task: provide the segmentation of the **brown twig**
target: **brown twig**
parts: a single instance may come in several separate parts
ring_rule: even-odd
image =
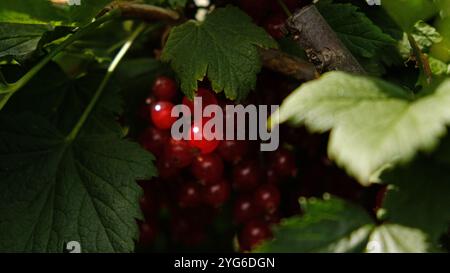
[[[260,48],[259,50],[263,63],[264,67],[280,73],[284,75],[290,76],[298,80],[305,81],[312,80],[318,77],[319,75],[313,64],[299,58],[290,55],[278,50],[270,49],[264,49]]]
[[[408,40],[411,46],[412,50],[412,54],[410,58],[416,61],[416,66],[422,68],[428,84],[431,84],[433,76],[428,58],[422,51],[421,49],[414,38],[411,34],[408,34]]]
[[[339,39],[338,37],[317,9],[315,5],[309,5],[298,11],[291,17],[287,20],[287,28],[294,36],[294,38],[306,52],[309,59],[317,68],[321,72],[323,71],[338,70],[362,74],[366,73],[356,59]]]
[[[299,80],[311,80],[317,78],[319,74],[312,64],[299,58],[287,54],[278,50],[260,49],[260,53],[264,67]],[[112,10],[120,10],[122,18],[133,19],[139,19],[147,21],[159,21],[157,20],[167,21],[171,23],[180,23],[185,20],[175,11],[133,1],[114,1],[106,7],[104,9],[98,16],[100,16]]]
[[[131,1],[114,1],[104,8],[97,16],[97,18],[108,12],[112,10],[117,9],[121,11],[121,17],[127,19],[140,19],[146,21],[158,21],[177,22],[181,18],[180,14],[175,11],[151,5]]]

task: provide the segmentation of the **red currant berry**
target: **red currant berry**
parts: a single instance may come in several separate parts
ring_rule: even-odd
[[[266,212],[270,214],[276,212],[280,204],[280,193],[277,187],[271,184],[266,184],[261,186],[257,189],[257,190],[254,195],[254,198],[255,204]]]
[[[196,157],[193,161],[191,168],[193,175],[198,179],[201,184],[205,185],[217,182],[221,178],[223,173],[224,167],[223,163],[220,157],[215,154],[208,154],[204,155],[200,155]]]
[[[211,184],[207,185],[203,190],[203,199],[205,203],[209,205],[214,207],[218,207],[222,205],[228,200],[230,193],[230,188],[229,183],[225,180],[223,179],[218,182],[213,184]]]
[[[171,139],[165,148],[164,156],[167,161],[173,166],[177,168],[184,168],[190,165],[194,157],[194,153],[192,148],[187,141]]]
[[[260,211],[259,210],[254,203],[254,201],[250,196],[244,195],[245,196],[241,196],[235,201],[233,209],[233,218],[235,223],[240,224],[246,222],[255,218],[259,216],[260,215]]]
[[[157,233],[157,227],[155,223],[151,221],[149,222],[143,222],[139,224],[140,231],[139,244],[144,245],[149,245],[153,243],[156,237]]]
[[[214,92],[208,89],[204,88],[199,88],[195,96],[201,98],[202,100],[202,111],[206,106],[211,105],[218,105],[218,101]],[[194,115],[194,101],[185,96],[182,101],[184,105],[188,106],[190,110],[192,115]]]
[[[218,147],[218,151],[221,156],[224,160],[232,163],[236,163],[242,159],[246,154],[248,150],[248,144],[246,141],[228,140],[222,140]]]
[[[176,117],[172,117],[171,114],[172,108],[175,106],[170,102],[164,101],[160,101],[151,105],[151,118],[155,126],[159,128],[160,129],[169,129],[177,119]]]
[[[286,20],[285,16],[281,15],[274,15],[276,16],[269,17],[265,23],[264,25],[266,30],[273,38],[277,39],[281,39],[284,35],[283,31],[285,24],[285,20]]]
[[[170,101],[173,100],[176,95],[177,90],[177,86],[175,81],[170,78],[164,76],[160,76],[158,77],[157,77],[153,85],[152,89],[153,93],[158,99],[166,101]]]
[[[179,189],[178,196],[178,205],[183,208],[190,207],[194,207],[198,206],[201,202],[201,190],[198,184],[191,182],[186,182],[188,183],[183,183]]]
[[[174,178],[180,173],[180,169],[176,168],[172,165],[171,165],[169,161],[165,160],[164,156],[161,160],[157,160],[156,165],[158,172],[159,177],[163,179],[168,180]]]
[[[204,135],[203,127],[206,123],[208,119],[203,119],[202,122],[202,127],[198,124],[194,123],[192,126],[190,130],[190,138],[189,142],[191,146],[196,148],[199,149],[202,154],[207,154],[213,152],[218,146],[220,142],[220,141],[216,139],[208,140],[206,139],[207,135],[205,133]],[[211,137],[213,136],[209,137],[207,138],[213,138]]]
[[[246,224],[242,230],[239,235],[239,243],[241,250],[245,251],[249,251],[253,249],[259,245],[264,241],[270,239],[272,236],[272,232],[268,224],[262,221],[251,221]]]
[[[291,152],[287,150],[282,148],[282,149],[277,150],[272,157],[271,162],[277,173],[280,177],[293,177],[297,175],[297,168],[294,156]]]
[[[274,224],[279,224],[281,222],[281,218],[278,212],[274,212],[276,213],[265,214],[263,218],[264,218],[264,221],[271,225]]]
[[[260,183],[259,166],[255,161],[244,161],[234,167],[233,172],[233,188],[239,191],[248,191],[253,189],[257,187]]]
[[[276,184],[280,182],[280,180],[276,171],[275,172],[275,168],[272,166],[270,166],[266,168],[266,179],[267,183],[272,184]]]
[[[160,156],[162,154],[164,147],[169,139],[169,135],[167,131],[165,131],[152,127],[148,127],[138,138],[139,143],[140,143],[143,148],[149,151],[154,155],[156,156]]]

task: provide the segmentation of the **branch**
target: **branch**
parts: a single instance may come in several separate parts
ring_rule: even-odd
[[[431,84],[433,76],[429,62],[428,57],[424,54],[414,38],[411,34],[408,34],[408,40],[411,46],[413,55],[409,58],[414,60],[416,61],[416,65],[421,67],[423,71],[426,78],[428,84]]]
[[[121,10],[122,18],[127,19],[140,19],[146,21],[160,21],[175,22],[181,19],[180,14],[175,11],[147,4],[125,1],[114,1],[105,7],[97,16],[98,17],[103,15],[103,14],[116,9]]]
[[[272,70],[299,80],[309,80],[317,78],[318,74],[313,65],[305,61],[276,50],[265,50],[261,49],[260,51],[262,60],[264,66]],[[98,16],[111,10],[118,10],[121,12],[122,18],[133,19],[139,19],[147,21],[167,21],[173,23],[181,23],[186,18],[182,18],[180,14],[175,11],[150,5],[126,1],[114,1],[105,8]]]
[[[287,28],[294,36],[294,38],[306,52],[309,59],[317,68],[320,72],[334,70],[338,70],[362,74],[366,73],[356,59],[339,39],[338,37],[317,9],[315,5],[309,5],[298,11],[291,17],[287,20]]]
[[[298,80],[308,81],[317,78],[319,75],[313,64],[310,63],[301,59],[278,50],[270,49],[264,49],[260,48],[259,51],[264,67],[280,73],[284,75],[290,76]]]

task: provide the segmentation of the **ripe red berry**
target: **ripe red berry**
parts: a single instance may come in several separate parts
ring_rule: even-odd
[[[222,205],[228,200],[230,193],[230,188],[229,184],[226,180],[222,179],[215,183],[205,186],[202,193],[204,202],[209,205],[214,207],[218,207]]]
[[[152,221],[147,221],[149,222],[143,222],[139,224],[140,231],[139,244],[144,245],[149,245],[153,243],[156,237],[157,233],[157,228],[156,224]]]
[[[233,188],[239,191],[247,191],[251,190],[255,188],[259,185],[261,181],[260,174],[259,175],[260,170],[257,162],[253,161],[244,161],[234,167],[233,172]]]
[[[254,204],[254,200],[250,197],[252,196],[244,195],[242,196],[241,196],[235,201],[233,209],[233,218],[235,223],[240,224],[246,222],[255,218],[259,216],[260,215],[260,211],[256,205]]]
[[[157,77],[153,85],[152,90],[154,95],[160,100],[169,101],[173,100],[176,95],[177,87],[177,85],[175,81],[168,77],[164,76],[161,76]]]
[[[242,230],[239,235],[239,243],[241,250],[245,251],[249,251],[253,249],[259,245],[264,241],[272,237],[272,232],[268,224],[262,221],[251,221],[246,224]]]
[[[160,101],[151,105],[151,118],[155,126],[159,128],[160,129],[169,129],[177,119],[176,117],[172,117],[171,114],[172,108],[175,106],[170,102],[164,101]]]
[[[191,182],[185,182],[180,186],[178,194],[178,205],[183,208],[190,207],[194,207],[198,206],[201,202],[201,190],[198,184]]]
[[[207,154],[213,152],[218,146],[220,142],[220,141],[216,139],[208,140],[206,139],[207,135],[205,133],[203,129],[203,127],[206,123],[208,119],[204,118],[201,124],[195,123],[191,126],[190,133],[190,138],[189,142],[191,146],[196,148],[199,149],[202,154]],[[212,138],[213,136],[209,137],[207,138]]]
[[[193,175],[198,179],[201,184],[205,185],[217,182],[221,179],[223,173],[224,167],[223,163],[220,157],[215,154],[208,154],[204,155],[200,155],[196,157],[193,161],[191,168]]]
[[[285,149],[282,148],[278,150],[272,155],[271,162],[275,170],[280,177],[293,177],[297,175],[297,168],[294,156],[291,152]]]
[[[169,161],[167,161],[164,157],[157,160],[156,165],[158,172],[159,177],[163,179],[168,180],[174,178],[180,173],[180,169],[179,168],[175,168]]]
[[[266,30],[273,38],[278,39],[282,38],[284,35],[283,31],[285,24],[285,20],[286,20],[285,16],[281,15],[275,15],[268,18],[265,23],[264,26]]]
[[[240,161],[246,154],[248,150],[248,144],[246,141],[230,140],[222,140],[218,147],[218,151],[221,156],[224,160],[232,163],[236,163]]]
[[[208,89],[200,87],[197,91],[195,96],[197,97],[201,97],[202,101],[202,111],[206,106],[211,105],[218,105],[218,101],[214,92]],[[188,106],[190,110],[192,115],[194,115],[194,101],[185,96],[182,101],[184,105]]]
[[[156,156],[160,156],[162,153],[167,142],[169,138],[169,135],[167,131],[165,131],[152,127],[148,127],[138,138],[139,143],[140,143],[143,148],[149,151]]]
[[[263,218],[265,222],[271,225],[274,224],[279,224],[281,220],[280,214],[277,212],[269,214],[265,214]]]
[[[276,184],[281,181],[280,180],[276,171],[275,172],[275,168],[271,165],[266,168],[266,182],[270,184]]]
[[[277,187],[272,184],[264,184],[258,188],[254,194],[254,200],[255,204],[266,212],[270,214],[276,212],[280,204],[280,193]]]
[[[164,155],[165,158],[170,164],[176,168],[184,168],[190,165],[194,157],[194,153],[192,148],[187,141],[171,139],[167,144],[165,148]]]

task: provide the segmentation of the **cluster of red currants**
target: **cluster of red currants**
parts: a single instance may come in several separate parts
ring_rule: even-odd
[[[139,144],[156,156],[156,164],[159,174],[157,181],[140,181],[145,193],[141,201],[141,206],[147,220],[141,224],[141,244],[150,244],[156,235],[156,226],[157,213],[162,206],[169,209],[171,217],[171,233],[173,239],[188,245],[201,243],[205,238],[204,233],[214,216],[220,213],[222,206],[230,199],[232,203],[233,221],[239,232],[238,240],[241,251],[249,251],[263,241],[271,237],[270,225],[279,222],[280,191],[278,187],[280,182],[286,178],[296,176],[297,172],[296,164],[293,154],[283,147],[272,153],[259,153],[257,141],[235,140],[207,140],[202,136],[202,140],[194,140],[193,135],[204,133],[196,129],[195,122],[191,126],[191,140],[174,140],[170,134],[170,128],[177,119],[171,116],[171,112],[177,99],[192,109],[194,103],[186,97],[181,98],[175,81],[165,76],[159,76],[154,83],[151,97],[145,99],[149,125],[138,137]],[[195,95],[202,98],[203,107],[213,104],[224,106],[228,101],[218,99],[215,93],[208,89],[200,87]]]

